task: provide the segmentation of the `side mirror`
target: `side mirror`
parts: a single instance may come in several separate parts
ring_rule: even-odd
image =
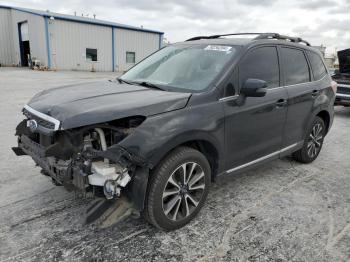
[[[257,79],[247,79],[243,85],[243,86],[241,89],[240,93],[245,95],[247,97],[262,97],[266,95],[267,89],[267,85],[266,81],[261,80]]]

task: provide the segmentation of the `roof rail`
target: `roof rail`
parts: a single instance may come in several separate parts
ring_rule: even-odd
[[[295,43],[303,43],[307,45],[308,47],[311,44],[301,38],[297,37],[291,37],[283,35],[281,35],[277,33],[233,33],[231,34],[225,34],[206,36],[199,36],[188,39],[185,41],[194,41],[202,39],[214,39],[226,36],[230,36],[247,35],[256,35],[258,36],[252,39],[254,40],[269,39],[284,40],[289,41]]]
[[[307,45],[307,46],[311,46],[309,42],[306,41],[299,37],[293,37],[277,34],[279,33],[264,33],[262,34],[261,34],[255,38],[254,39],[254,40],[267,39],[285,40],[288,41],[295,43],[303,43]]]
[[[242,35],[260,35],[264,33],[233,33],[231,34],[223,34],[207,36],[199,36],[188,39],[185,41],[193,41],[203,39],[214,39],[225,36],[229,36]]]

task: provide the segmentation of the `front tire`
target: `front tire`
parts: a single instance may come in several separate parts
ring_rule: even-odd
[[[326,129],[324,121],[319,117],[316,116],[310,128],[309,129],[302,148],[294,153],[293,154],[293,158],[297,161],[303,163],[310,163],[314,161],[318,156],[322,148],[324,139],[326,133]]]
[[[182,227],[191,221],[197,214],[203,206],[209,190],[211,179],[211,171],[210,166],[205,156],[195,149],[187,147],[179,147],[170,153],[158,166],[152,175],[150,182],[146,206],[146,219],[152,224],[158,228],[168,231],[177,229]]]

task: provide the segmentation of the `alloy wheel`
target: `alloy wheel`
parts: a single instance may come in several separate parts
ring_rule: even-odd
[[[203,195],[205,187],[205,176],[204,172],[202,168],[198,163],[192,162],[186,162],[177,167],[170,176],[167,181],[164,188],[162,198],[162,205],[164,214],[170,219],[174,221],[178,221],[183,219],[191,215],[198,205]]]
[[[314,158],[319,152],[321,148],[322,144],[323,134],[323,128],[321,124],[320,123],[316,123],[318,124],[315,124],[309,136],[309,139],[307,145],[307,151],[308,155],[310,158]]]

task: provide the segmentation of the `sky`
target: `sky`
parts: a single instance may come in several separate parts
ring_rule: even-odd
[[[298,36],[308,41],[313,45],[327,45],[327,53],[332,53],[336,50],[341,50],[350,47],[350,0],[215,0],[175,0],[171,1],[165,0],[160,1],[154,0],[49,0],[20,0],[4,1],[0,0],[0,4],[6,5],[45,10],[73,15],[75,11],[79,15],[83,14],[91,16],[96,13],[96,18],[136,26],[142,26],[149,29],[159,30],[165,32],[165,38],[172,42],[182,41],[194,36],[226,33],[249,32],[276,32],[293,36]]]

